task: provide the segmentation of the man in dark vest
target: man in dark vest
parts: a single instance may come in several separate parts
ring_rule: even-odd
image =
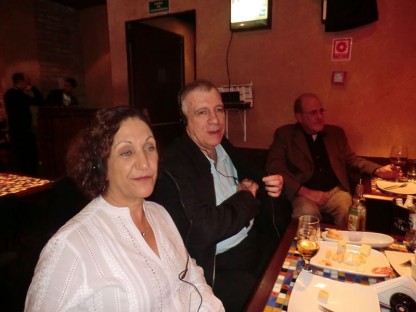
[[[30,107],[33,105],[38,106],[43,104],[43,97],[37,88],[31,85],[29,78],[22,73],[15,73],[12,78],[14,86],[5,92],[4,99],[8,120],[9,136],[12,147],[12,153],[16,162],[16,166],[15,171],[30,175],[36,175],[39,161],[38,156],[37,145],[35,135],[32,129],[32,115]]]

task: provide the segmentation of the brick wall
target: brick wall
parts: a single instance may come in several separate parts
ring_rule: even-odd
[[[74,77],[78,82],[78,87],[76,91],[76,95],[81,105],[84,101],[84,85],[83,81],[84,73],[80,27],[79,12],[69,7],[44,0],[37,0],[35,7],[35,18],[37,42],[38,44],[40,71],[40,86],[45,96],[51,90],[61,87],[63,77]]]

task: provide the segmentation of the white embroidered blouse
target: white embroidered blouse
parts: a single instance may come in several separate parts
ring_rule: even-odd
[[[185,268],[188,255],[179,233],[170,216],[164,208],[153,202],[145,201],[146,215],[155,235],[160,258],[150,248],[131,219],[129,209],[112,206],[101,197],[97,197],[57,232],[49,241],[42,252],[26,297],[25,311],[186,311],[197,311],[201,298],[193,286],[179,280],[179,275]],[[224,311],[222,304],[213,294],[211,288],[206,284],[202,269],[190,258],[185,280],[194,285],[202,296],[202,305],[199,311]]]

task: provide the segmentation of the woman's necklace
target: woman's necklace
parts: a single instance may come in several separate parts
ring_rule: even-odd
[[[144,223],[144,227],[143,225],[144,231],[140,231],[141,234],[144,239],[147,234],[145,230],[146,226],[146,211],[144,206],[143,204],[143,209]]]

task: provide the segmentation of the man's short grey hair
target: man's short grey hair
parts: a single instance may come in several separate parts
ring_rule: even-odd
[[[217,88],[214,84],[207,80],[202,79],[198,79],[186,85],[180,92],[178,98],[178,100],[180,104],[180,108],[182,112],[186,112],[186,99],[189,94],[190,93],[196,90],[201,91],[209,92],[214,89],[218,92]]]

